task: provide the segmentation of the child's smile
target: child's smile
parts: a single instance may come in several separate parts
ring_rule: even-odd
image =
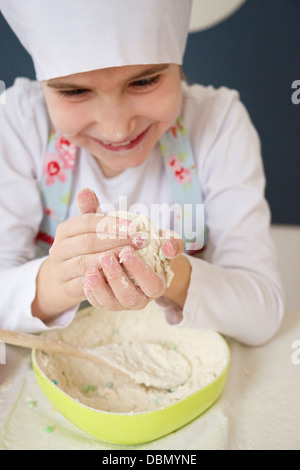
[[[137,146],[145,137],[147,134],[150,128],[150,126],[143,131],[135,137],[130,140],[128,140],[120,142],[111,142],[95,139],[98,143],[108,150],[115,152],[118,152],[130,150]]]

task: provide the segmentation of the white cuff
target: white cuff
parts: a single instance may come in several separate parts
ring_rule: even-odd
[[[0,283],[3,288],[1,294],[0,325],[1,328],[10,330],[35,333],[38,333],[51,328],[58,327],[65,327],[71,322],[79,306],[75,306],[45,323],[41,320],[32,316],[31,306],[36,294],[36,278],[39,270],[46,257],[36,259],[19,266],[3,269],[0,272]]]
[[[183,309],[176,304],[172,301],[164,297],[160,297],[159,299],[156,299],[156,303],[161,307],[164,312],[166,320],[169,324],[179,327],[188,328],[194,328],[194,316],[197,309],[197,305],[199,302],[199,285],[198,278],[195,274],[195,271],[193,270],[194,258],[188,255],[186,255],[192,267],[190,283],[188,290],[186,301]]]

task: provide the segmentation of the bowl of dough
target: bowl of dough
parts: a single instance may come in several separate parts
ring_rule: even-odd
[[[226,341],[216,332],[205,330],[180,328],[172,326],[167,323],[163,312],[155,302],[151,302],[146,308],[140,311],[130,311],[114,312],[88,307],[79,311],[71,324],[64,329],[55,329],[43,334],[54,339],[82,346],[95,347],[102,345],[156,344],[170,351],[176,351],[178,358],[182,359],[187,369],[184,383],[170,388],[167,376],[165,388],[139,383],[108,368],[97,365],[86,359],[39,351],[32,351],[32,363],[38,385],[46,397],[58,411],[77,427],[92,437],[105,442],[122,445],[135,445],[155,440],[177,430],[205,412],[217,399],[221,394],[226,382],[230,358],[230,352]],[[170,378],[177,365],[171,362],[169,368]],[[143,357],[139,357],[140,368],[143,369]]]
[[[90,348],[101,348],[102,354],[106,354],[107,360],[112,359],[116,351],[115,365],[122,369],[121,364],[129,375],[95,363],[86,359],[37,351],[32,351],[32,362],[37,381],[42,391],[57,410],[76,426],[94,438],[114,444],[133,445],[155,440],[180,428],[200,415],[212,405],[220,395],[225,385],[229,366],[230,352],[226,342],[221,335],[213,331],[179,328],[167,323],[163,310],[152,300],[145,309],[113,312],[90,307],[80,310],[67,328],[48,331],[45,335],[59,341]],[[119,212],[115,215],[130,220],[149,242],[145,248],[137,249],[138,255],[158,273],[165,276],[168,286],[172,280],[173,274],[170,264],[161,251],[163,239],[148,217]]]

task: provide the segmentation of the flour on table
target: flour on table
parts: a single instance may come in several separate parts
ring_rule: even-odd
[[[84,359],[69,357],[61,355],[36,352],[37,361],[41,369],[51,381],[55,381],[60,389],[72,398],[89,407],[106,412],[121,413],[132,413],[149,411],[174,404],[211,383],[223,372],[227,365],[229,355],[227,346],[224,340],[215,332],[204,330],[176,328],[171,326],[166,322],[164,314],[155,302],[150,302],[145,309],[138,311],[125,311],[115,312],[90,308],[80,311],[68,327],[47,332],[46,335],[55,339],[92,348],[103,345],[123,344],[127,342],[157,344],[176,351],[188,360],[190,367],[189,377],[184,384],[174,388],[160,390],[153,387],[147,387],[138,384],[129,378],[121,376],[105,368]],[[143,374],[143,357],[141,356],[138,367]],[[175,365],[171,359],[169,365],[170,375]],[[153,367],[160,367],[154,360]]]

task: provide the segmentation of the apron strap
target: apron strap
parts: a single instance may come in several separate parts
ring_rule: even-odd
[[[53,131],[50,136],[44,162],[43,173],[41,183],[41,189],[43,208],[44,212],[41,226],[36,238],[37,248],[36,257],[45,256],[48,252],[54,240],[57,225],[67,218],[74,171],[77,153],[77,147],[54,131]]]
[[[176,202],[175,208],[174,229],[182,238],[185,242],[185,252],[194,255],[204,250],[206,238],[205,216],[203,198],[198,177],[196,163],[187,133],[182,123],[182,119],[178,117],[174,126],[161,138],[159,143],[164,162],[167,175],[174,198]]]

